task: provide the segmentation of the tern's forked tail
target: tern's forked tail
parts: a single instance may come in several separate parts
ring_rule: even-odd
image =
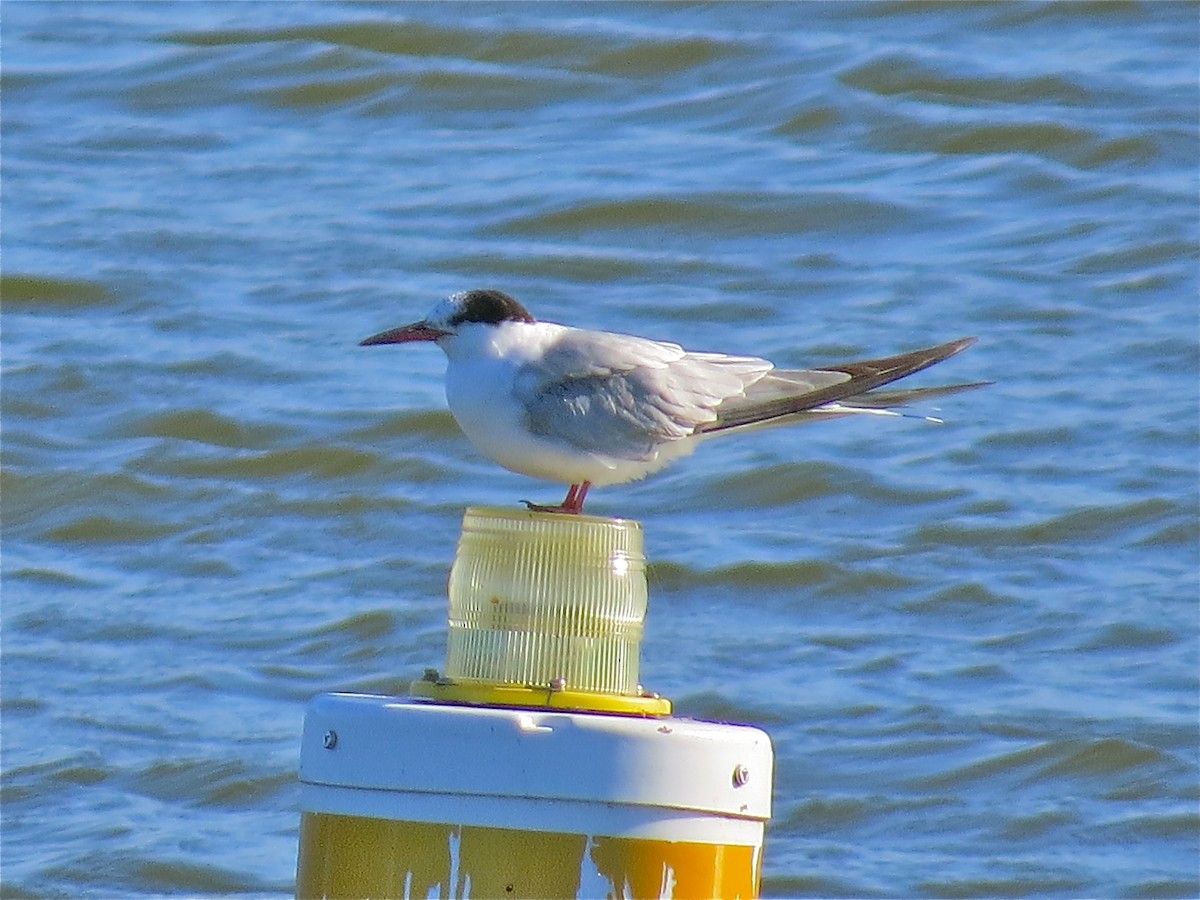
[[[810,371],[826,373],[841,373],[847,376],[844,380],[790,396],[774,396],[759,403],[741,404],[715,420],[697,427],[696,433],[712,433],[745,426],[767,424],[842,401],[839,406],[860,410],[880,410],[903,405],[914,400],[931,398],[986,385],[985,382],[930,388],[870,393],[874,389],[908,376],[949,358],[975,343],[977,338],[969,337],[933,347],[879,359],[858,361],[817,368]]]

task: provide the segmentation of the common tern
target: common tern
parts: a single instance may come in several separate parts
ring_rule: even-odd
[[[449,408],[466,436],[483,455],[513,472],[570,485],[566,498],[555,507],[526,503],[532,510],[580,514],[589,488],[638,480],[691,453],[702,439],[749,429],[857,414],[897,415],[892,408],[981,386],[977,383],[893,391],[874,390],[951,357],[976,342],[971,337],[895,356],[799,370],[781,370],[765,359],[685,350],[676,344],[623,334],[580,329],[536,320],[517,300],[499,290],[472,290],[451,295],[422,320],[363,339],[361,346],[432,341],[447,355],[446,393]]]

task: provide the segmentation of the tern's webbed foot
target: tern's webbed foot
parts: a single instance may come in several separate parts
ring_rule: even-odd
[[[555,505],[549,505],[539,504],[526,500],[520,501],[524,503],[529,511],[548,513],[575,514],[579,514],[580,510],[578,509],[569,508],[563,504]]]
[[[527,501],[522,501],[530,511],[540,512],[570,514],[581,514],[584,500],[591,485],[586,481],[579,484],[572,484],[563,503],[556,505],[542,505]]]

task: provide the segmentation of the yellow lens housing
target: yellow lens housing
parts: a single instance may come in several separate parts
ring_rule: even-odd
[[[639,715],[668,715],[671,704],[642,690],[638,677],[647,595],[642,527],[632,520],[483,507],[467,508],[449,586],[449,633],[445,676],[414,683],[413,695],[451,702],[623,712]]]

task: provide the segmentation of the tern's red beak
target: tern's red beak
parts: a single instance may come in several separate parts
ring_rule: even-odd
[[[359,346],[366,346],[384,344],[395,344],[422,341],[435,341],[451,332],[437,328],[424,321],[420,321],[411,324],[382,332],[362,340]]]

